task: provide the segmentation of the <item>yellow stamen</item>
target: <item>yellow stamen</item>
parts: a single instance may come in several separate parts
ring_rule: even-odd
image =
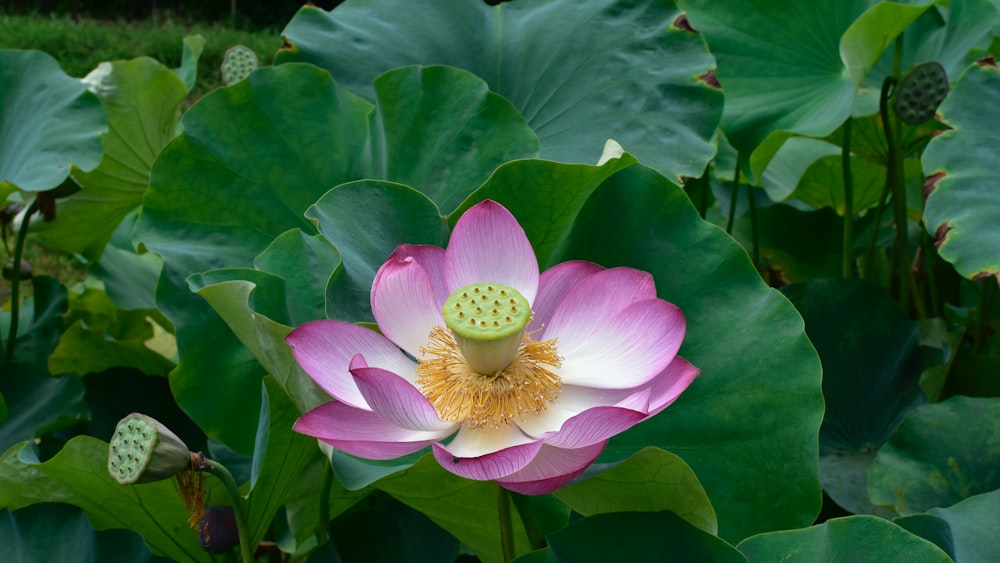
[[[542,411],[557,398],[561,390],[561,379],[550,370],[561,367],[561,359],[557,352],[555,340],[535,341],[525,334],[517,351],[507,367],[491,374],[479,374],[463,357],[451,332],[441,327],[435,327],[431,332],[429,345],[420,349],[421,353],[430,358],[418,361],[416,383],[444,421],[467,424],[470,428],[493,427],[509,424],[517,417]]]

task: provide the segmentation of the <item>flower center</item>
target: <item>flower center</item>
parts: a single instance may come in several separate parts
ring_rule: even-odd
[[[518,350],[524,331],[531,319],[531,311],[527,300],[515,289],[499,284],[470,284],[455,291],[447,298],[442,311],[446,325],[451,331],[458,347],[466,361],[480,374],[489,375],[507,367]]]
[[[486,283],[468,285],[453,292],[445,302],[443,313],[447,329],[435,327],[429,336],[430,344],[420,350],[425,359],[419,360],[416,372],[418,385],[444,421],[465,423],[473,428],[509,424],[518,416],[543,410],[558,396],[561,389],[560,378],[551,371],[561,366],[555,340],[535,341],[524,331],[531,319],[530,307],[526,299],[514,289],[503,285]]]

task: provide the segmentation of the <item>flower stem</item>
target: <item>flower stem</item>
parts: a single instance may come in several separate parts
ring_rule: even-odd
[[[992,301],[997,285],[994,281],[994,277],[987,277],[980,280],[980,291],[979,302],[976,319],[976,327],[974,337],[973,351],[977,353],[986,353],[988,349],[989,337],[989,318],[992,307]]]
[[[911,297],[919,319],[926,318],[923,302],[916,290],[916,283],[910,262],[907,227],[908,222],[904,182],[903,155],[900,149],[901,127],[898,123],[894,126],[889,109],[889,95],[892,88],[898,82],[897,76],[890,76],[883,81],[879,107],[887,144],[887,183],[892,195],[893,214],[896,227],[896,242],[897,262],[899,270],[899,304],[904,311],[908,311],[908,303]],[[897,75],[901,48],[901,38],[897,38],[894,66]]]
[[[852,119],[849,115],[844,126],[844,138],[842,146],[842,157],[841,161],[842,169],[844,194],[843,252],[842,273],[844,277],[851,277],[853,270],[853,258],[852,254],[853,240],[853,223],[854,219],[853,204],[853,189],[850,160],[851,145]]]
[[[706,170],[698,180],[698,184],[701,190],[699,202],[699,213],[702,219],[705,219],[707,211],[709,196],[710,184],[707,167]]]
[[[223,465],[213,460],[207,460],[207,466],[205,470],[219,478],[231,499],[239,534],[242,563],[254,563],[253,551],[249,545],[250,537],[246,516],[246,506],[244,500],[232,475]]]
[[[328,528],[330,521],[330,495],[332,487],[333,473],[332,469],[329,464],[325,464],[324,480],[322,486],[319,506],[320,522],[320,526],[317,530],[317,539],[320,545],[326,542],[329,536]]]
[[[537,515],[537,511],[532,509],[531,501],[532,497],[521,494],[511,491],[510,495],[513,502],[514,508],[517,512],[524,527],[532,550],[537,550],[545,548],[547,544],[544,531]]]
[[[740,176],[741,172],[739,154],[737,154],[736,164],[732,186],[729,211],[726,229],[726,233],[731,235],[732,233],[735,217],[735,213],[739,188],[740,186]]]
[[[21,264],[25,241],[31,216],[38,210],[37,196],[26,209],[17,237],[13,259],[11,294],[11,318],[6,353],[6,361],[13,361],[19,320],[20,300],[19,292]]]
[[[513,560],[516,556],[514,540],[510,493],[505,489],[498,485],[497,502],[502,552],[504,561],[509,562]]]
[[[749,211],[751,223],[752,253],[752,262],[755,268],[759,267],[760,260],[759,243],[758,225],[755,200],[755,189],[752,185],[748,185],[747,190]]]

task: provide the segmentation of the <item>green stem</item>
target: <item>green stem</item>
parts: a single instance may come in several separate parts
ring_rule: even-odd
[[[748,197],[748,201],[751,224],[752,252],[752,262],[755,268],[758,267],[760,262],[758,226],[756,211],[754,187],[749,184],[747,189]]]
[[[732,189],[727,224],[726,229],[726,233],[731,235],[732,233],[735,217],[735,213],[740,182],[740,178],[741,172],[739,154],[737,154],[736,165],[732,185]]]
[[[989,315],[991,311],[994,292],[997,286],[993,277],[988,277],[980,280],[980,296],[976,322],[973,350],[977,353],[985,353],[988,348],[988,335]]]
[[[497,502],[502,552],[504,561],[509,562],[515,558],[516,554],[514,541],[513,526],[511,510],[511,501],[509,492],[498,484]]]
[[[865,257],[864,265],[865,269],[865,279],[873,280],[873,273],[874,251],[876,244],[881,223],[883,213],[886,206],[889,192],[889,185],[887,181],[879,198],[872,227],[872,231]]]
[[[328,528],[330,521],[330,495],[332,487],[332,483],[334,475],[332,469],[329,464],[325,464],[326,469],[321,490],[319,509],[320,521],[321,525],[317,531],[317,537],[320,545],[324,544],[328,538]]]
[[[939,298],[937,292],[937,286],[935,274],[936,262],[936,250],[930,238],[927,233],[924,223],[922,221],[920,227],[922,235],[922,241],[924,261],[924,278],[927,283],[928,295],[928,299],[930,306],[930,316],[942,316]]]
[[[852,119],[849,115],[844,126],[844,140],[842,146],[842,156],[841,160],[844,191],[844,213],[843,236],[843,256],[842,271],[843,277],[851,277],[853,270],[853,223],[854,219],[853,204],[853,190],[850,157],[851,145]]]
[[[710,186],[707,167],[706,170],[698,180],[701,191],[699,202],[699,213],[702,219],[705,219],[707,211],[708,203],[709,198],[708,198]]]
[[[241,556],[243,563],[254,563],[253,550],[249,544],[250,535],[246,517],[246,506],[244,500],[232,475],[223,465],[213,460],[207,460],[207,471],[219,478],[231,499],[239,535]]]
[[[537,511],[532,510],[531,501],[531,497],[517,493],[510,493],[515,508],[525,529],[530,545],[533,550],[537,550],[545,548],[547,544],[546,538],[537,515]]]
[[[19,289],[22,257],[26,238],[31,216],[37,211],[38,201],[37,196],[26,209],[17,237],[13,258],[11,288],[11,318],[6,353],[6,358],[8,362],[13,360],[19,320],[20,300]]]
[[[889,105],[889,92],[896,81],[894,77],[887,77],[883,84],[880,99],[880,112],[885,132],[888,153],[887,182],[891,191],[896,235],[897,262],[899,270],[899,304],[904,311],[908,310],[908,304],[912,295],[918,318],[922,319],[926,316],[923,303],[916,291],[916,284],[911,265],[907,233],[908,222],[903,172],[902,153],[898,150],[899,142],[899,127],[894,126],[890,118]]]

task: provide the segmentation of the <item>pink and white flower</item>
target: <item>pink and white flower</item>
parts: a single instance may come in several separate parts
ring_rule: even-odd
[[[584,261],[564,262],[540,274],[535,254],[517,220],[500,204],[487,200],[469,209],[457,222],[447,248],[406,244],[399,246],[377,272],[371,292],[371,307],[382,334],[354,324],[332,320],[312,321],[297,328],[286,338],[297,361],[319,386],[336,399],[304,414],[294,428],[353,455],[371,459],[392,459],[430,446],[437,461],[448,471],[470,479],[497,481],[502,487],[529,495],[552,492],[584,471],[597,457],[611,437],[656,414],[673,402],[698,374],[698,369],[677,355],[686,330],[680,309],[657,296],[651,275],[631,268],[606,268]]]

